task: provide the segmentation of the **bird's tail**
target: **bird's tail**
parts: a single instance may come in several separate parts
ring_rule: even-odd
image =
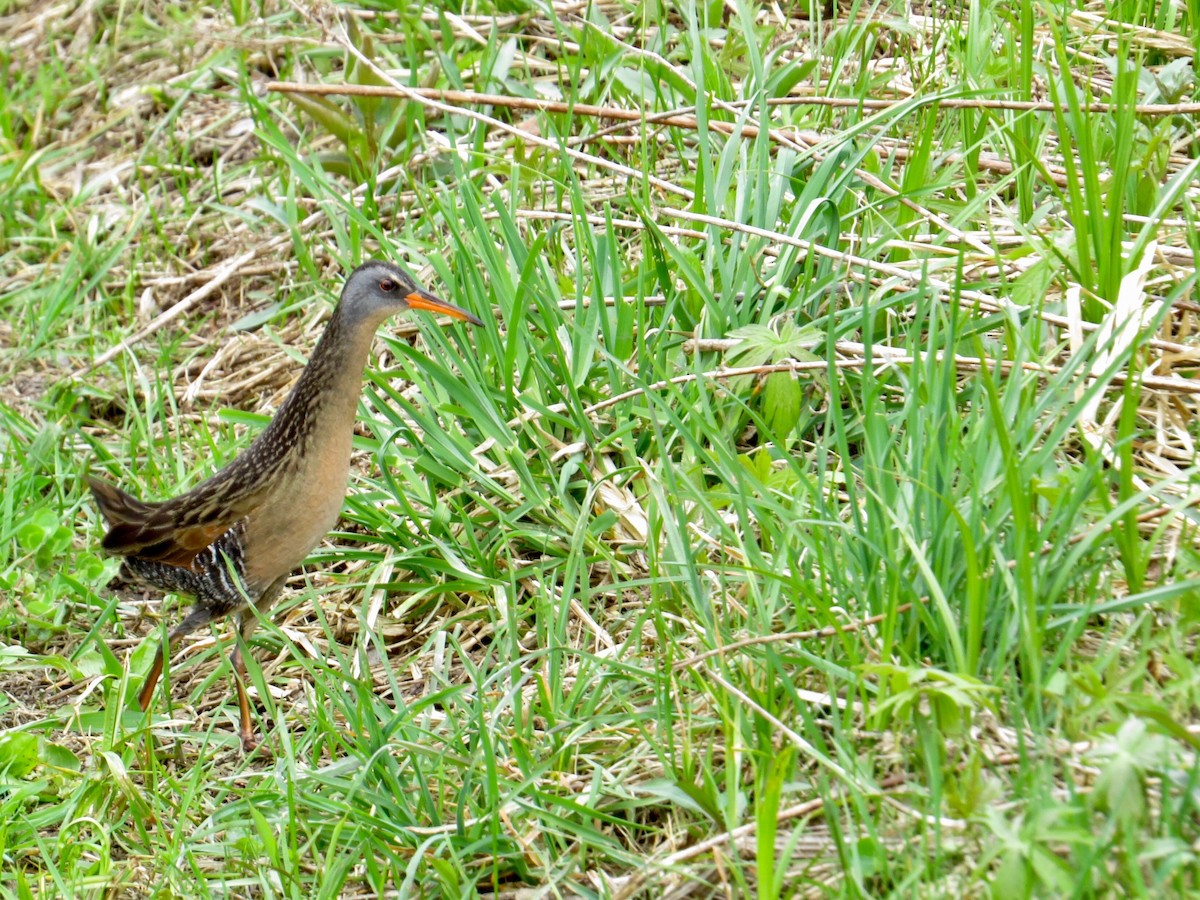
[[[87,481],[99,509],[109,528],[102,544],[106,550],[115,550],[125,543],[127,534],[141,531],[162,504],[143,501],[102,479],[88,475]]]

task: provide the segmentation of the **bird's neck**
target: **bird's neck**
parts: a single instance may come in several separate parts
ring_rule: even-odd
[[[340,305],[335,310],[307,365],[261,438],[287,452],[309,453],[320,449],[325,442],[331,441],[339,447],[344,446],[348,461],[349,446],[365,369],[375,331],[387,314],[349,316]]]

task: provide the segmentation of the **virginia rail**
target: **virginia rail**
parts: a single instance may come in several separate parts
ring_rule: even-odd
[[[146,711],[172,648],[190,631],[236,612],[243,642],[258,624],[250,604],[263,614],[273,605],[287,578],[338,519],[347,487],[353,429],[363,374],[376,328],[389,316],[410,309],[422,309],[480,325],[478,317],[421,289],[404,271],[385,261],[368,261],[347,278],[341,298],[303,373],[270,423],[248,447],[220,471],[191,490],[164,502],[143,502],[103,480],[89,476],[88,484],[109,527],[101,545],[108,553],[124,557],[117,580],[192,596],[195,605],[163,642],[139,694],[140,708]],[[240,642],[231,653],[241,717],[240,736],[247,753],[256,746]]]

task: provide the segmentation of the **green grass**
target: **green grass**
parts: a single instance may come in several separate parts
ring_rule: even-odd
[[[1196,149],[1194,116],[1133,106],[1193,101],[1194,8],[1130,2],[1087,9],[978,2],[959,9],[865,5],[509,4],[307,19],[289,4],[233,2],[203,11],[140,0],[30,21],[49,6],[5,9],[0,107],[0,886],[3,896],[473,896],[544,887],[546,896],[1184,896],[1199,889],[1195,514]],[[183,606],[115,597],[84,472],[103,471],[150,499],[196,484],[234,456],[277,408],[351,267],[374,254],[404,262],[436,292],[484,317],[485,327],[385,326],[369,369],[345,516],[255,634],[250,677],[270,758],[240,754],[224,624],[185,642],[149,720],[132,703],[157,642]],[[313,97],[264,91],[266,79],[462,90],[567,102],[569,111],[397,98]],[[158,314],[191,296],[186,314],[135,339]],[[642,122],[593,116],[587,105],[644,111]],[[244,253],[233,275],[196,300],[193,294]]]

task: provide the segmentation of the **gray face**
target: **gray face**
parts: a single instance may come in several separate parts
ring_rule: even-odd
[[[479,325],[483,322],[464,309],[444,301],[420,287],[404,270],[386,261],[371,260],[358,267],[347,279],[341,299],[344,314],[351,317],[387,315],[411,309],[422,309]]]

